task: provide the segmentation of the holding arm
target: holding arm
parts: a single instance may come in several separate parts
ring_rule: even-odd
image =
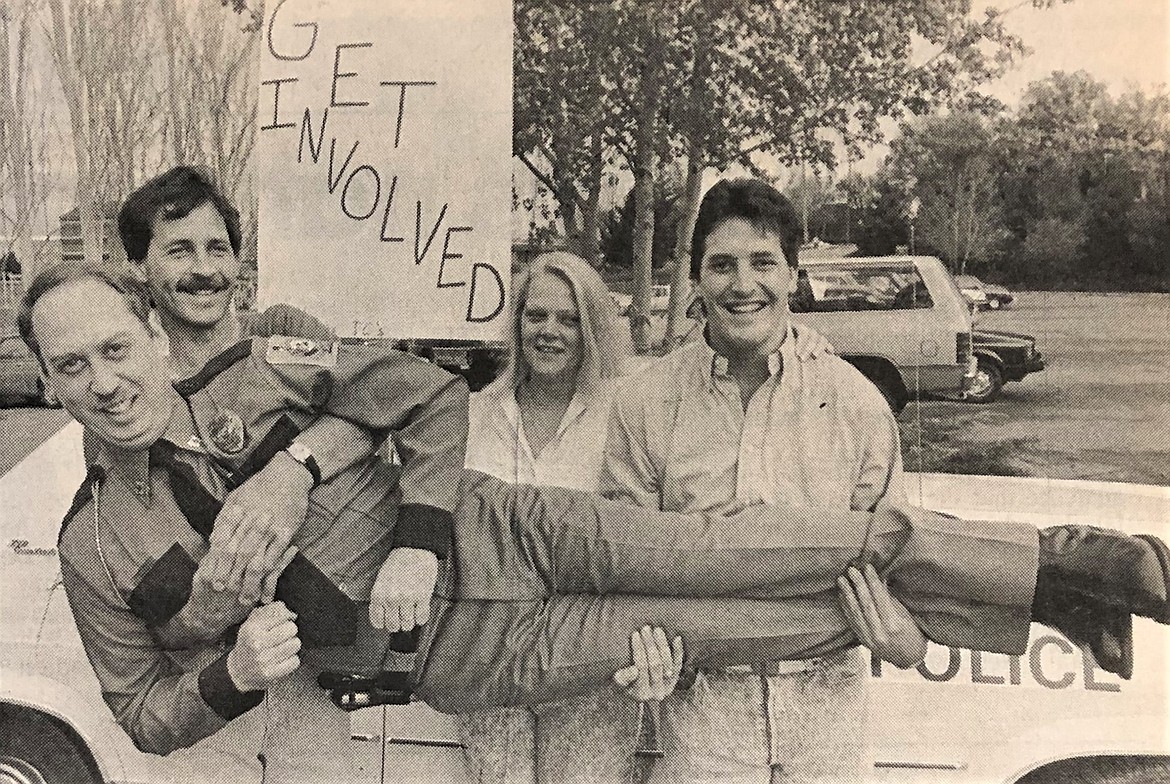
[[[269,551],[284,552],[305,520],[310,492],[317,482],[326,480],[371,457],[382,439],[376,431],[325,413],[309,426],[295,439],[312,457],[318,476],[286,450],[279,452],[259,471],[228,494],[224,501],[224,517],[216,523],[216,535],[230,551],[221,564],[213,558],[214,571],[232,575],[237,585],[245,569],[271,569],[272,563],[262,558],[266,543],[270,542]],[[294,307],[278,304],[269,308],[247,325],[249,335],[266,338],[276,335],[297,336],[324,343],[335,340],[336,336],[327,326],[312,316]]]
[[[184,671],[158,645],[145,623],[113,597],[113,586],[99,591],[63,558],[61,574],[83,645],[114,717],[141,751],[162,755],[193,744],[221,729],[227,722],[259,705],[268,684],[297,667],[294,623],[290,644],[285,625],[278,634],[262,635],[252,632],[252,626],[265,626],[284,607],[278,603],[252,611],[261,618],[254,624],[251,618],[241,628],[240,641],[232,651],[216,654],[215,649],[205,647],[198,670]]]

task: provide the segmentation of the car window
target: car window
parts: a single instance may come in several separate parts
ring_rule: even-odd
[[[917,269],[912,266],[867,266],[851,268],[803,268],[799,271],[797,290],[790,303],[793,312],[866,311],[877,310],[903,310],[933,307],[933,300]]]

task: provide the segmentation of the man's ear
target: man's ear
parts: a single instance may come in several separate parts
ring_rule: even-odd
[[[165,357],[170,355],[169,337],[163,328],[157,310],[152,309],[148,316],[146,325],[151,336],[151,338],[160,354]]]
[[[790,277],[787,288],[787,294],[792,295],[798,291],[799,285],[799,267],[790,265],[789,267]]]

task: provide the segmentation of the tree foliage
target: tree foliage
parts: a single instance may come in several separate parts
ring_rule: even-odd
[[[987,117],[967,112],[920,119],[904,126],[875,185],[878,196],[865,209],[863,252],[884,252],[894,243],[882,238],[902,233],[909,223],[905,207],[915,195],[923,204],[917,220],[919,249],[940,255],[958,271],[971,264],[975,271],[1026,285],[1117,289],[1144,288],[1170,290],[1170,95],[1163,86],[1150,93],[1132,87],[1115,98],[1105,85],[1083,72],[1057,72],[1028,86],[1016,111]],[[954,233],[964,226],[978,231]]]
[[[687,174],[674,249],[675,284],[684,282],[690,235],[706,169],[725,170],[734,163],[753,171],[761,153],[785,162],[833,163],[835,138],[854,150],[880,137],[880,120],[921,114],[965,95],[1003,71],[1023,50],[1022,42],[1008,32],[996,11],[975,12],[969,0],[917,0],[901,3],[848,3],[837,0],[671,0],[610,0],[586,3],[545,0],[516,0],[514,152],[556,196],[571,248],[595,248],[595,196],[607,173],[626,168],[634,174],[636,254],[641,284],[634,301],[646,300],[653,243],[653,184],[668,161],[686,160]]]

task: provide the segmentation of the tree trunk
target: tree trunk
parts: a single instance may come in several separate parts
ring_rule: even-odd
[[[172,163],[178,165],[186,162],[186,155],[184,139],[185,123],[181,116],[180,99],[180,87],[176,69],[176,29],[178,22],[178,16],[175,0],[159,0],[166,41],[167,76],[169,115],[168,125],[172,147],[173,158]]]
[[[692,138],[688,152],[687,174],[683,203],[683,213],[678,223],[672,262],[672,277],[666,339],[667,347],[674,347],[683,336],[683,327],[690,285],[690,261],[694,228],[697,218],[701,198],[704,167],[700,145]]]
[[[90,133],[92,121],[86,86],[83,82],[85,72],[89,65],[85,32],[85,18],[88,8],[65,4],[69,0],[48,0],[52,17],[52,41],[57,69],[69,114],[78,179],[76,194],[84,261],[91,264],[100,264],[102,260],[102,248],[97,190],[98,184],[94,169]]]
[[[600,195],[604,170],[602,136],[602,129],[600,125],[594,127],[591,141],[590,160],[587,175],[587,197],[582,209],[581,224],[580,255],[591,265],[600,267]]]
[[[655,150],[658,139],[657,119],[661,97],[659,74],[661,59],[657,54],[659,42],[657,2],[646,5],[645,44],[642,48],[642,60],[633,139],[634,208],[633,255],[635,282],[631,319],[634,348],[640,355],[650,351],[650,313],[653,266],[653,244],[655,223],[654,194],[655,177],[654,172]]]

